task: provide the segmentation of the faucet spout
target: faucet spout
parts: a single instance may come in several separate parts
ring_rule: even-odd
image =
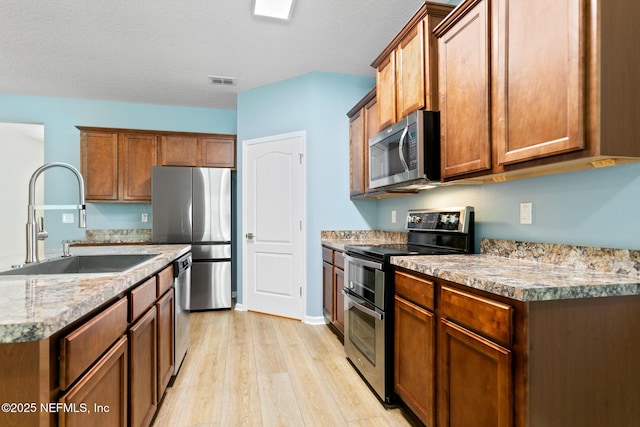
[[[81,174],[76,168],[69,164],[60,162],[54,162],[43,165],[34,171],[31,177],[29,184],[28,211],[28,220],[26,225],[27,237],[26,241],[27,245],[26,263],[39,262],[37,250],[37,240],[43,240],[48,236],[44,229],[38,230],[36,219],[35,190],[38,177],[46,170],[51,168],[58,167],[64,168],[69,170],[75,175],[78,182],[79,198],[78,206],[74,207],[78,209],[79,216],[78,225],[79,228],[86,228],[86,211],[84,191],[84,181]],[[44,204],[43,208],[48,207]]]

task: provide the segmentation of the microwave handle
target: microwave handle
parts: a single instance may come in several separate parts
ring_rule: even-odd
[[[399,152],[400,160],[406,172],[410,171],[409,170],[406,160],[404,157],[404,149],[405,139],[408,133],[408,127],[409,126],[405,127],[401,136],[399,144]]]

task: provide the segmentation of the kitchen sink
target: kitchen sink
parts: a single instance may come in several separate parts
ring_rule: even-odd
[[[106,254],[104,255],[82,255],[58,258],[37,263],[32,263],[15,269],[0,272],[0,276],[15,275],[46,275],[79,274],[114,273],[124,271],[153,258],[160,254]]]

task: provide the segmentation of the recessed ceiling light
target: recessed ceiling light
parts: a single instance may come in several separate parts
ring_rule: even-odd
[[[285,20],[290,20],[295,0],[254,0],[253,14],[257,16],[261,16]]]
[[[230,77],[218,76],[210,75],[208,76],[209,82],[210,84],[217,85],[235,85],[236,81],[236,77]]]

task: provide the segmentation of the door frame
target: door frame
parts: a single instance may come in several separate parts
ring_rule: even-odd
[[[301,137],[302,141],[301,151],[302,157],[303,193],[302,202],[302,268],[303,272],[302,277],[302,293],[303,291],[301,320],[303,323],[307,315],[307,241],[306,237],[307,231],[307,178],[306,155],[306,130],[244,140],[242,142],[242,170],[243,176],[241,188],[242,194],[242,226],[240,235],[242,251],[242,304],[236,305],[236,309],[244,311],[248,310],[249,306],[248,301],[247,276],[248,278],[247,270],[248,266],[247,259],[247,242],[243,232],[247,229],[247,189],[248,183],[246,179],[246,172],[248,169],[248,158],[245,154],[248,146],[253,145],[264,144],[289,138]]]

